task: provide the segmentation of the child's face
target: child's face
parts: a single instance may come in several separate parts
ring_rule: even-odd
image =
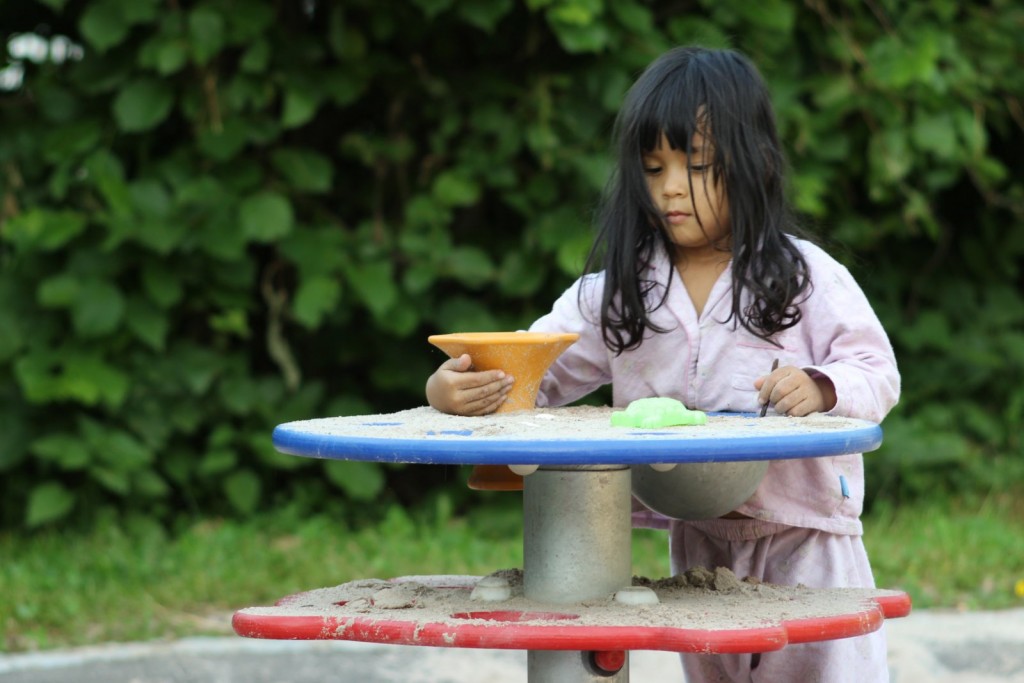
[[[714,248],[730,234],[728,204],[722,182],[715,182],[711,166],[712,155],[711,140],[698,132],[692,141],[692,155],[688,160],[685,149],[673,149],[664,133],[660,138],[657,147],[643,155],[642,161],[652,199],[663,218],[663,225],[671,241],[684,250]]]

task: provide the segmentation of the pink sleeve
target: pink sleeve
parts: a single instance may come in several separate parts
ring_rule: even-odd
[[[579,340],[569,347],[552,365],[542,381],[537,400],[537,407],[565,405],[574,401],[611,382],[611,371],[608,354],[601,337],[600,326],[600,304],[603,282],[602,275],[590,275],[576,281],[554,304],[551,312],[539,319],[530,327],[530,331],[576,333],[580,335]],[[585,310],[580,310],[581,302]]]
[[[880,423],[898,401],[900,392],[900,378],[892,346],[881,324],[863,292],[846,269],[836,263],[832,268],[825,268],[817,273],[812,272],[814,291],[804,307],[816,363],[804,369],[813,374],[817,373],[830,379],[835,387],[837,402],[829,414],[858,418]]]

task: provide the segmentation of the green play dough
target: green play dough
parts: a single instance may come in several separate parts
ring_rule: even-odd
[[[706,425],[707,419],[705,412],[688,410],[681,402],[675,399],[664,397],[654,397],[635,400],[630,403],[624,411],[616,412],[611,415],[611,426],[617,426],[643,428],[648,429],[675,426]]]

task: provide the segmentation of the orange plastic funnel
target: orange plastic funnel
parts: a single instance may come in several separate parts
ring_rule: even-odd
[[[454,359],[466,353],[470,356],[475,370],[482,371],[499,369],[514,377],[515,381],[506,400],[496,412],[500,413],[534,408],[541,381],[548,368],[580,335],[573,333],[506,332],[481,332],[434,335],[427,338],[430,343],[440,348]]]
[[[474,369],[480,371],[499,369],[514,377],[515,381],[506,400],[496,412],[508,412],[534,408],[541,381],[546,371],[564,350],[579,338],[577,333],[491,332],[487,333],[463,333],[429,336],[428,341],[455,358],[467,353],[471,357]],[[511,491],[523,489],[522,478],[503,465],[476,465],[470,474],[468,485],[471,489]]]

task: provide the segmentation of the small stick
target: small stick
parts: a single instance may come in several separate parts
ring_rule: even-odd
[[[765,417],[768,409],[769,403],[767,400],[763,405],[760,412],[760,417]],[[777,358],[773,360],[770,372],[769,374],[777,369],[779,364],[779,360]]]

